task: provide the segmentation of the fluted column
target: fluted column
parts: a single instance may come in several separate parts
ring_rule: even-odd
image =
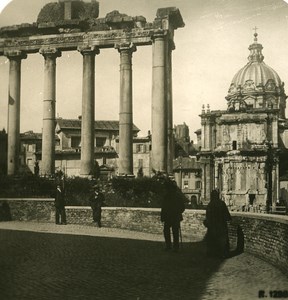
[[[55,122],[56,122],[55,118],[56,112],[55,113],[56,95],[56,58],[61,56],[61,52],[54,48],[43,48],[39,50],[43,56],[45,60],[44,67],[44,80],[43,103],[43,118],[42,141],[42,153],[41,174],[47,176],[52,176],[55,172]]]
[[[174,149],[174,142],[173,121],[173,101],[172,80],[172,52],[175,48],[174,44],[172,41],[167,48],[167,59],[166,78],[167,88],[166,92],[167,96],[167,133],[168,137],[167,144],[168,142],[167,151],[167,171],[170,175],[171,174],[173,173],[173,169]]]
[[[133,122],[132,79],[132,54],[136,49],[135,45],[128,43],[122,43],[124,44],[115,45],[115,48],[119,50],[120,56],[120,95],[119,128],[119,174],[124,174],[133,175]]]
[[[153,66],[152,75],[152,168],[157,171],[163,172],[167,172],[167,113],[166,90],[166,82],[165,78],[166,72],[166,50],[167,44],[165,32],[160,30],[153,35],[153,51],[152,62]]]
[[[10,63],[9,72],[9,80],[8,103],[8,145],[7,168],[7,174],[12,175],[16,174],[19,168],[20,142],[20,101],[21,79],[21,60],[28,56],[21,51],[9,51],[4,53],[8,58]]]
[[[81,133],[81,157],[80,176],[87,177],[93,174],[94,166],[94,149],[95,139],[94,135],[95,131],[95,55],[100,53],[99,48],[93,47],[79,47],[78,49],[81,53],[83,57],[83,72],[82,95],[82,110]]]

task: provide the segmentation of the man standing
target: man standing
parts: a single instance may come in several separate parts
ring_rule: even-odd
[[[92,209],[93,215],[93,220],[99,228],[102,226],[101,221],[102,206],[104,205],[104,199],[105,201],[104,194],[100,191],[99,187],[95,186],[94,189],[93,193],[91,196],[90,201],[90,205]]]
[[[165,250],[169,250],[172,249],[171,234],[171,229],[172,227],[173,243],[173,251],[178,253],[179,247],[179,241],[180,223],[183,219],[182,214],[185,209],[183,198],[180,193],[176,184],[176,183],[168,179],[167,179],[162,183],[163,187],[163,195],[161,213],[161,221],[164,222],[164,228],[163,230],[166,247]]]
[[[55,213],[56,224],[61,224],[66,225],[66,218],[65,205],[65,201],[63,189],[61,188],[60,184],[58,184],[56,190],[55,199],[55,203],[56,215]]]

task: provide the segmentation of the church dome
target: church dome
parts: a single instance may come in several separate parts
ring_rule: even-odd
[[[286,97],[284,89],[284,85],[276,71],[264,63],[264,57],[262,53],[263,46],[257,42],[258,33],[254,33],[254,43],[249,46],[250,54],[248,57],[248,62],[244,67],[239,70],[233,78],[226,98],[228,102],[228,109],[234,109],[238,110],[240,108],[244,109],[251,108],[271,108],[280,109],[280,114],[282,118],[285,113],[286,101]]]

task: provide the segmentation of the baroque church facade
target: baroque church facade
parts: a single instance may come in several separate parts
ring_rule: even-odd
[[[249,47],[250,52],[247,64],[237,72],[233,78],[226,98],[227,102],[227,109],[211,111],[209,106],[203,108],[201,115],[201,148],[199,156],[202,172],[202,184],[201,199],[204,204],[209,202],[211,189],[219,189],[222,198],[230,208],[239,210],[246,206],[259,207],[266,210],[275,207],[281,199],[280,192],[280,177],[284,175],[287,169],[288,127],[288,120],[285,115],[286,97],[284,85],[279,76],[272,68],[265,64],[262,52],[263,47],[258,41],[258,34],[254,33],[254,41]]]

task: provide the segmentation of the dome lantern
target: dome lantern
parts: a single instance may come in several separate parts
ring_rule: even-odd
[[[250,50],[250,54],[248,58],[249,62],[262,62],[264,59],[264,57],[262,53],[263,46],[257,42],[257,38],[258,34],[256,32],[254,35],[254,43],[250,45],[248,49]]]

